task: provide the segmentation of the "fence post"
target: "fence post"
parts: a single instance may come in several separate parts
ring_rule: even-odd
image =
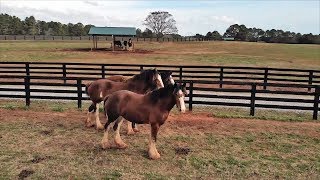
[[[30,76],[30,70],[29,63],[27,63],[25,64],[26,76]]]
[[[313,120],[317,120],[319,108],[319,100],[320,90],[320,86],[316,86],[315,89],[314,105],[313,108]]]
[[[313,79],[313,71],[309,71],[309,79],[308,84],[311,85],[312,85]],[[310,88],[309,86],[308,91],[311,91],[311,87]]]
[[[220,69],[220,75],[219,80],[220,82],[219,87],[222,88],[223,86],[223,73],[224,69],[222,66]]]
[[[78,108],[81,108],[82,106],[82,87],[81,80],[79,77],[77,80],[77,95],[78,93],[77,98],[78,104]]]
[[[179,80],[182,81],[182,67],[180,67],[179,76]]]
[[[24,78],[25,84],[25,92],[26,106],[30,106],[30,78],[31,77],[27,76]]]
[[[105,66],[103,65],[101,65],[101,68],[102,78],[105,78]]]
[[[192,111],[193,99],[193,82],[191,81],[189,85],[189,111]]]
[[[52,39],[53,37],[53,40],[55,40],[53,35]]]
[[[26,36],[24,34],[24,40],[26,40]]]
[[[255,115],[255,104],[256,90],[256,85],[254,82],[252,85],[251,92],[250,107],[250,115],[253,116]]]
[[[14,37],[14,40],[16,40],[16,34]]]
[[[268,74],[268,69],[265,69],[264,75],[264,79],[263,88],[265,91],[267,88]]]
[[[63,73],[62,71],[63,75],[63,80],[65,85],[66,83],[66,64],[63,64],[62,67]]]
[[[143,70],[143,66],[141,64],[140,69],[141,72]]]
[[[5,35],[4,39],[7,40],[7,37]]]

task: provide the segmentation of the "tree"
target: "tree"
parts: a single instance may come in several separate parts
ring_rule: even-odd
[[[24,28],[25,34],[30,35],[36,35],[37,33],[36,23],[36,19],[32,16],[28,17],[26,17],[24,23]]]
[[[161,11],[154,11],[156,12],[151,12],[144,21],[143,25],[144,25],[153,30],[157,37],[160,37],[164,35],[162,34],[174,34],[178,33],[178,30],[176,26],[176,22],[173,17],[169,12]]]
[[[212,39],[215,40],[222,40],[222,37],[218,31],[213,31],[212,34]]]
[[[151,30],[147,28],[146,28],[142,34],[142,37],[146,38],[150,38],[153,37],[153,34]]]
[[[137,28],[136,31],[136,36],[138,37],[142,37],[142,33],[141,29]]]

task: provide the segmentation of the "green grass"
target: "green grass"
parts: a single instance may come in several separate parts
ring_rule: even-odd
[[[209,113],[211,116],[221,118],[233,118],[256,119],[265,120],[288,121],[295,122],[312,121],[312,112],[292,111],[274,110],[256,109],[255,116],[249,116],[250,109],[246,108],[207,106],[207,107],[200,106],[198,107],[194,107],[193,110],[194,113],[200,113],[202,112]],[[0,108],[12,110],[18,109],[23,110],[49,111],[56,112],[63,112],[69,110],[76,110],[86,112],[91,102],[87,101],[83,102],[83,105],[81,109],[77,109],[77,102],[50,101],[43,101],[33,100],[30,107],[26,106],[24,101],[18,100],[0,100]],[[175,107],[171,113],[174,114],[180,114]],[[102,106],[99,106],[99,112],[101,113],[104,111]],[[317,118],[320,119],[320,114]]]
[[[83,128],[81,123],[63,121],[62,119],[55,122],[37,121],[26,119],[0,123],[1,132],[0,157],[1,162],[0,169],[0,178],[15,178],[23,170],[31,170],[35,172],[29,176],[33,179],[41,179],[50,177],[61,178],[117,179],[121,178],[156,179],[193,179],[230,178],[245,179],[249,178],[268,179],[280,178],[289,179],[298,177],[303,178],[319,178],[320,174],[320,145],[318,139],[306,136],[282,132],[274,133],[264,132],[244,132],[240,134],[225,135],[216,132],[188,131],[188,136],[193,137],[194,141],[185,143],[192,151],[187,155],[179,155],[174,153],[174,148],[181,145],[181,141],[169,134],[159,135],[158,148],[163,157],[157,161],[152,161],[146,158],[146,146],[147,132],[133,136],[122,136],[130,146],[128,149],[122,150],[111,149],[103,151],[99,146],[102,134],[91,129]],[[183,130],[174,133],[184,134]],[[49,130],[50,133],[43,133]]]
[[[140,50],[148,51],[143,53],[139,52],[133,53],[122,52],[115,53],[104,51],[88,51],[91,45],[91,41],[0,41],[0,61],[30,61],[73,62],[119,63],[123,63],[162,64],[191,64],[195,65],[199,64],[216,65],[247,66],[274,67],[312,69],[320,70],[320,45],[277,44],[242,42],[182,42],[168,43],[146,42],[136,42],[135,48],[139,51]],[[106,46],[107,42],[101,42],[100,47]]]

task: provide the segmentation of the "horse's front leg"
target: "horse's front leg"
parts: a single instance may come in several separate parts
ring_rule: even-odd
[[[127,146],[123,141],[121,138],[120,133],[120,128],[123,121],[123,118],[120,116],[116,121],[114,126],[115,134],[114,141],[118,148],[122,149],[127,148]]]
[[[97,108],[96,107],[96,103],[92,103],[88,109],[87,118],[86,123],[85,121],[85,125],[86,127],[90,127],[94,126],[94,122],[92,121],[94,114],[95,113]]]
[[[155,124],[151,124],[151,132],[149,140],[149,146],[148,153],[150,158],[153,159],[158,159],[160,158],[160,154],[158,152],[156,148],[156,143],[157,135],[159,128],[159,124],[157,123],[153,123]]]
[[[96,120],[96,128],[97,130],[101,130],[105,128],[104,127],[101,123],[99,117],[99,104],[96,104],[95,118]]]

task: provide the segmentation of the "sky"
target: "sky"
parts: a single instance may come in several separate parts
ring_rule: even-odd
[[[253,27],[260,28],[264,30],[271,29],[281,29],[285,31],[292,31],[294,32],[320,34],[320,0],[309,0],[299,1],[295,0],[287,1],[281,0],[277,1],[273,0],[257,1],[228,0],[222,1],[182,0],[171,0],[167,1],[159,0],[150,0],[126,1],[122,0],[114,1],[109,0],[105,1],[84,0],[80,1],[74,0],[57,1],[37,0],[33,1],[29,0],[20,1],[16,0],[0,0],[0,13],[5,13],[16,16],[22,19],[32,15],[38,20],[51,21],[58,21],[64,23],[75,23],[92,24],[96,26],[120,26],[135,27],[144,30],[143,22],[149,12],[156,11],[167,11],[172,14],[176,21],[176,25],[181,35],[193,35],[197,33],[203,34],[216,30],[223,34],[229,26],[236,23],[246,25],[246,27]]]

